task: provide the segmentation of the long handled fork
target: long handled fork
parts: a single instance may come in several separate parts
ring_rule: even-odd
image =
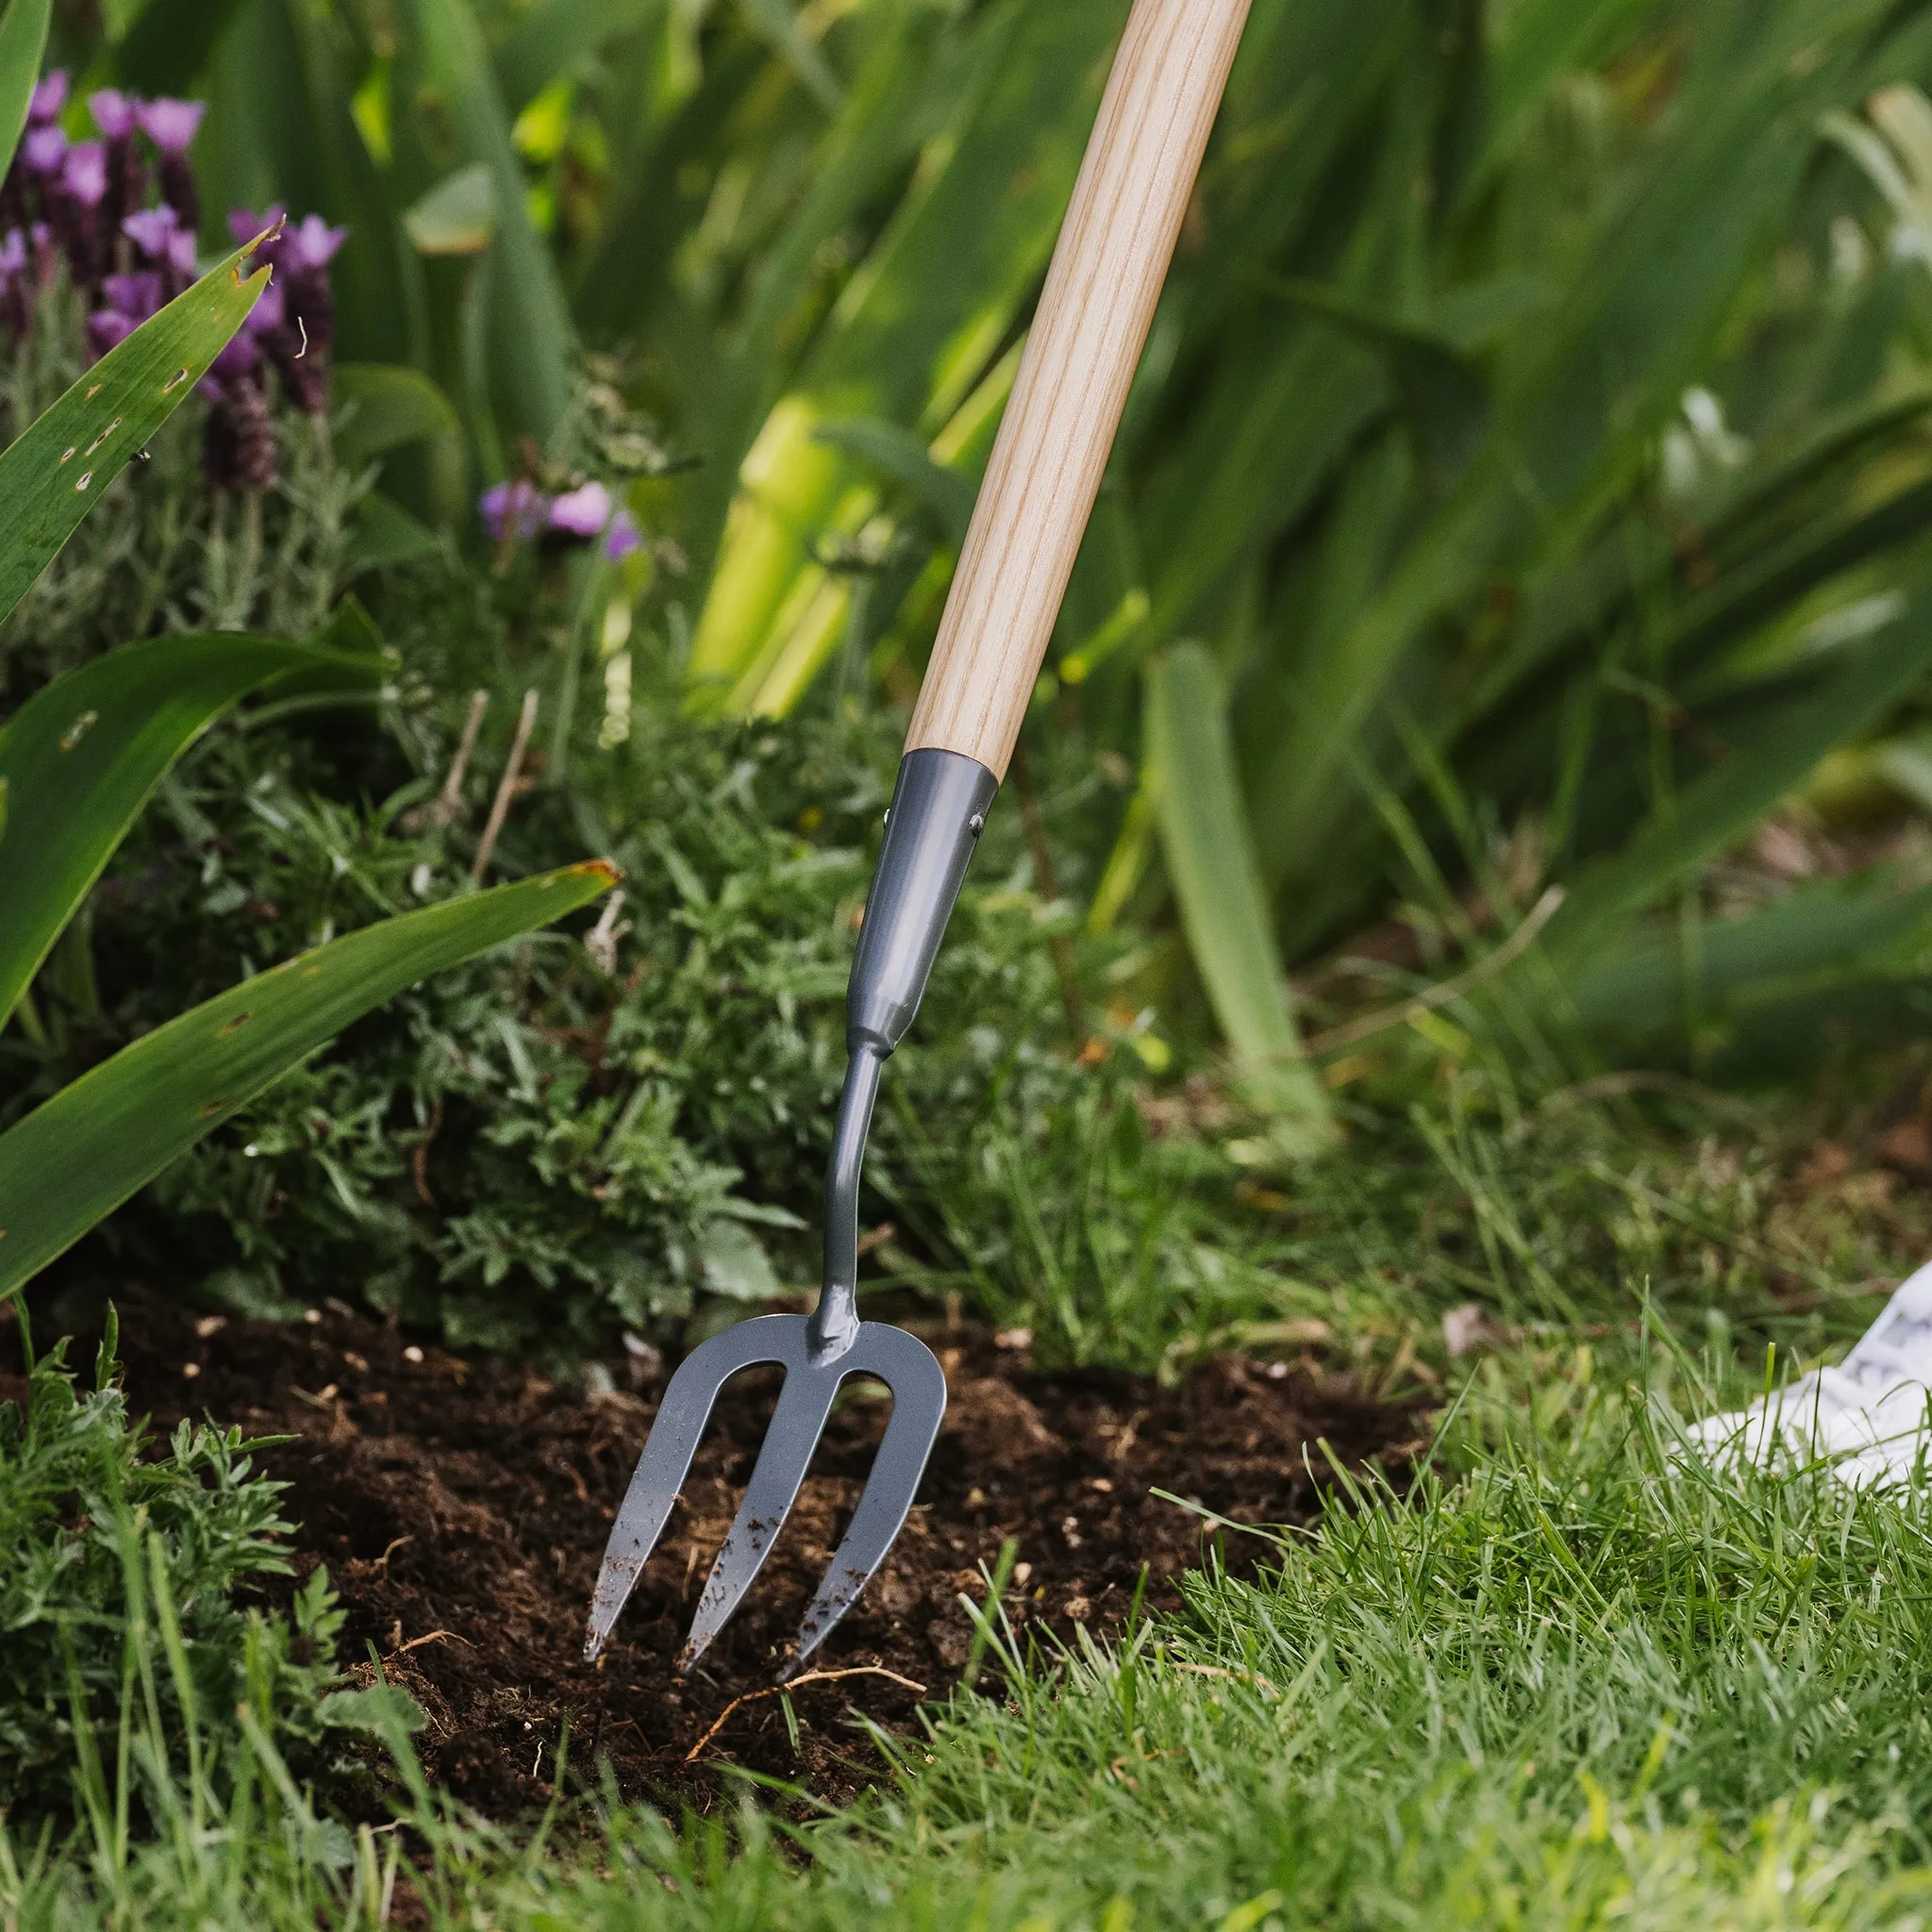
[[[685,1669],[708,1648],[756,1577],[793,1503],[839,1387],[856,1374],[884,1381],[894,1398],[891,1419],[862,1499],[806,1617],[788,1675],[799,1671],[855,1601],[903,1527],[940,1427],[947,1398],[943,1374],[932,1352],[905,1330],[858,1319],[857,1293],[858,1179],[882,1068],[913,1020],[976,841],[1011,755],[1095,496],[1248,9],[1248,0],[1134,0],[967,539],[907,742],[849,988],[847,1071],[826,1176],[824,1288],[814,1314],[749,1320],[698,1347],[675,1374],[608,1541],[590,1614],[585,1657],[597,1657],[665,1525],[724,1381],[753,1365],[782,1365],[786,1381],[743,1501],[707,1581],[679,1666]]]

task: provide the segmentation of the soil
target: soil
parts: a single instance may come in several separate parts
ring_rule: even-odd
[[[1024,1352],[983,1332],[930,1333],[952,1388],[947,1419],[910,1520],[886,1564],[814,1662],[827,1676],[777,1697],[769,1687],[861,1490],[889,1405],[863,1385],[840,1401],[788,1527],[754,1591],[697,1670],[680,1679],[672,1663],[755,1457],[776,1385],[749,1374],[729,1385],[662,1542],[595,1668],[580,1662],[586,1611],[613,1516],[648,1433],[664,1372],[632,1363],[628,1387],[599,1393],[549,1381],[518,1365],[459,1359],[334,1304],[291,1325],[208,1317],[140,1292],[121,1298],[121,1348],[130,1403],[165,1429],[185,1413],[297,1439],[261,1453],[262,1466],[288,1485],[296,1577],[325,1562],[347,1610],[344,1659],[378,1655],[426,1713],[420,1746],[431,1774],[483,1813],[507,1818],[548,1799],[566,1723],[573,1784],[602,1756],[625,1794],[708,1807],[728,1763],[768,1774],[836,1802],[884,1770],[854,1713],[890,1730],[910,1729],[918,1705],[947,1693],[967,1665],[974,1629],[958,1597],[983,1601],[1005,1539],[1018,1542],[1006,1612],[1023,1634],[1103,1633],[1125,1621],[1145,1565],[1148,1605],[1176,1607],[1175,1578],[1213,1543],[1230,1571],[1251,1572],[1274,1554],[1268,1539],[1226,1533],[1159,1489],[1238,1524],[1304,1524],[1318,1509],[1324,1441],[1344,1468],[1377,1462],[1400,1480],[1424,1429],[1415,1407],[1381,1403],[1315,1366],[1224,1357],[1201,1365],[1177,1390],[1117,1373],[1034,1374]]]

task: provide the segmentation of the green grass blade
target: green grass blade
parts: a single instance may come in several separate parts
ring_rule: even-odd
[[[1148,757],[1155,772],[1162,844],[1193,959],[1246,1088],[1253,1096],[1314,1141],[1324,1133],[1329,1118],[1325,1094],[1301,1055],[1285,970],[1275,945],[1236,774],[1221,676],[1205,646],[1184,641],[1151,661],[1147,680]]]
[[[25,126],[30,98],[39,75],[49,26],[51,0],[11,0],[0,22],[0,172],[4,172],[11,160]]]
[[[84,374],[67,392],[0,455],[0,619],[10,612],[128,460],[146,445],[246,318],[270,274],[265,266],[244,279],[240,270],[246,249],[232,254]]]
[[[608,862],[596,859],[475,896],[425,908],[354,933],[263,973],[143,1037],[72,1084],[0,1138],[0,1296],[16,1289],[219,1123],[357,1018],[419,980],[567,914],[608,891],[617,875]]]
[[[41,691],[0,729],[0,781],[18,826],[33,826],[33,836],[0,841],[0,1022],[11,1010],[166,770],[212,721],[249,691],[293,670],[339,668],[345,677],[358,675],[351,661],[294,643],[238,636],[189,636],[130,647],[90,663]]]

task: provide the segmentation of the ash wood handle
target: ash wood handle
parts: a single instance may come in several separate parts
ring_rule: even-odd
[[[1100,483],[1248,10],[1250,0],[1135,0],[1108,80],[968,534],[905,748],[936,748],[965,754],[1004,778]]]

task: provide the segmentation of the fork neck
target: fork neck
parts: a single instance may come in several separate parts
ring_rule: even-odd
[[[924,747],[905,756],[886,822],[886,839],[868,904],[848,992],[848,1065],[826,1174],[824,1289],[807,1333],[812,1355],[823,1359],[844,1354],[858,1337],[857,1284],[858,1194],[865,1149],[884,1061],[902,1041],[916,1013],[999,781],[991,771],[968,756]]]

